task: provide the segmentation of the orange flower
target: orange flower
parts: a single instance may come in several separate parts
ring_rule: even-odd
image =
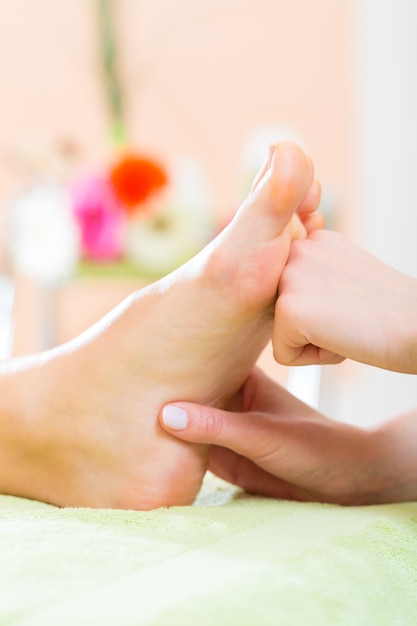
[[[113,167],[110,172],[110,180],[113,186],[115,192],[120,201],[125,205],[128,210],[132,211],[141,203],[147,200],[152,194],[161,189],[166,185],[168,181],[166,173],[158,164],[151,160],[134,154],[129,154],[120,159]]]

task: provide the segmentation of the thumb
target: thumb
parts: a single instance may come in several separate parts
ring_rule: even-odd
[[[273,452],[275,438],[272,431],[272,424],[266,420],[262,414],[254,412],[246,413],[234,413],[212,407],[186,402],[165,405],[160,414],[160,422],[162,427],[172,435],[182,440],[194,443],[211,444],[228,448],[243,456],[254,458]]]

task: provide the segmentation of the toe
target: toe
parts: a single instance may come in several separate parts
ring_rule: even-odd
[[[312,163],[308,156],[296,145],[288,142],[278,144],[271,149],[268,158],[256,180],[248,197],[237,213],[231,225],[234,229],[235,235],[247,241],[252,240],[267,242],[272,240],[281,234],[298,208],[303,202],[312,186],[314,174]]]

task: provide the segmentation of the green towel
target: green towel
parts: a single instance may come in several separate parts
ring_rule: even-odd
[[[130,626],[324,626],[331,625],[374,626],[417,625],[417,503],[345,508],[337,506],[281,501],[247,495],[209,475],[193,507],[174,507],[145,512],[112,510],[60,509],[41,503],[5,496],[0,497],[0,624],[11,626]]]

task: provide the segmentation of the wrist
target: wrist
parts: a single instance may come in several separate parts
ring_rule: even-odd
[[[374,502],[403,502],[417,499],[417,410],[413,410],[394,419],[380,424],[373,428],[370,433],[373,443],[373,463],[370,468],[374,485]]]
[[[395,334],[389,340],[395,350],[394,362],[394,366],[389,368],[395,371],[411,374],[417,374],[417,280],[408,276],[403,275],[402,280],[397,282],[399,290],[397,294],[393,294],[393,305],[391,313],[395,316],[392,322],[392,328],[395,329]]]
[[[409,366],[406,373],[417,374],[417,279],[410,279],[411,286],[410,287],[410,304],[409,327],[410,328],[408,346],[407,352],[408,356],[408,362]]]
[[[369,429],[343,424],[344,431],[342,444],[337,452],[336,457],[338,470],[336,474],[338,478],[336,486],[332,484],[332,491],[337,494],[336,502],[345,505],[364,505],[375,504],[389,501],[389,494],[393,488],[392,480],[390,476],[390,465],[387,466],[386,453],[387,449],[385,436],[376,429]]]

